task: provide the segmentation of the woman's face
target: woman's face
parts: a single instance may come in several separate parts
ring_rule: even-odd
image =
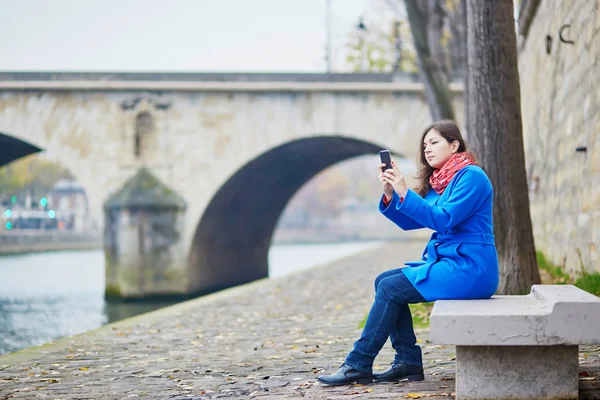
[[[441,136],[439,132],[434,129],[430,129],[425,136],[423,144],[425,157],[428,163],[432,168],[437,169],[441,168],[453,155],[458,150],[459,142],[455,140],[453,143],[449,143],[446,139]]]

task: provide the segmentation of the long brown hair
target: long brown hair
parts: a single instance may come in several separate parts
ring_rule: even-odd
[[[421,136],[420,147],[420,154],[418,162],[418,171],[416,177],[417,181],[417,185],[414,190],[422,197],[426,197],[425,196],[431,187],[429,180],[435,169],[429,165],[425,156],[425,150],[423,144],[424,139],[428,132],[432,129],[436,131],[449,143],[453,143],[456,139],[459,143],[458,153],[468,152],[475,162],[476,158],[475,154],[467,149],[467,144],[462,135],[459,128],[455,122],[451,120],[440,120],[429,125],[423,132]]]

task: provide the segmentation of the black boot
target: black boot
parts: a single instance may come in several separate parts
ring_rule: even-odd
[[[373,382],[373,376],[372,372],[362,372],[344,364],[343,364],[339,370],[335,373],[330,375],[322,375],[317,377],[318,381],[324,384],[331,385],[343,385],[355,383],[365,384]]]
[[[413,365],[409,365],[394,363],[391,367],[381,373],[377,373],[373,374],[374,380],[381,382],[392,382],[399,381],[404,379],[408,379],[410,381],[424,381],[424,371],[422,366]]]

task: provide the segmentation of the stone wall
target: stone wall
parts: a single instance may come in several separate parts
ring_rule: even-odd
[[[28,232],[24,233],[15,231],[8,233],[0,233],[0,255],[17,254],[24,253],[50,251],[75,250],[102,249],[103,245],[101,236],[97,234],[90,234],[71,232],[55,232],[51,231],[39,232]]]
[[[583,268],[589,272],[600,271],[600,69],[600,0],[569,1],[546,0],[540,2],[526,35],[519,38],[519,64],[524,137],[533,226],[536,245],[553,263],[563,266],[570,274],[579,273]],[[564,24],[571,24],[562,31],[564,40],[574,43],[560,41],[559,34]]]

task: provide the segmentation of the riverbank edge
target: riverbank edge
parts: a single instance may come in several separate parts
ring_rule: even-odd
[[[0,356],[0,370],[26,362],[38,357],[58,352],[66,349],[78,338],[93,337],[114,330],[125,329],[137,324],[182,312],[200,305],[244,294],[263,285],[276,284],[297,275],[307,273],[316,268],[324,268],[331,264],[356,257],[384,246],[399,242],[422,240],[417,238],[408,238],[400,241],[384,241],[373,247],[333,260],[282,276],[270,278],[265,278],[209,294],[155,310],[101,326],[95,329],[69,336],[63,337],[41,345],[30,347]]]
[[[29,245],[6,245],[0,246],[0,257],[7,256],[14,256],[31,254],[52,252],[71,251],[102,250],[104,249],[102,242],[98,242],[66,243],[57,244],[57,243],[48,242],[46,243],[41,243]]]

